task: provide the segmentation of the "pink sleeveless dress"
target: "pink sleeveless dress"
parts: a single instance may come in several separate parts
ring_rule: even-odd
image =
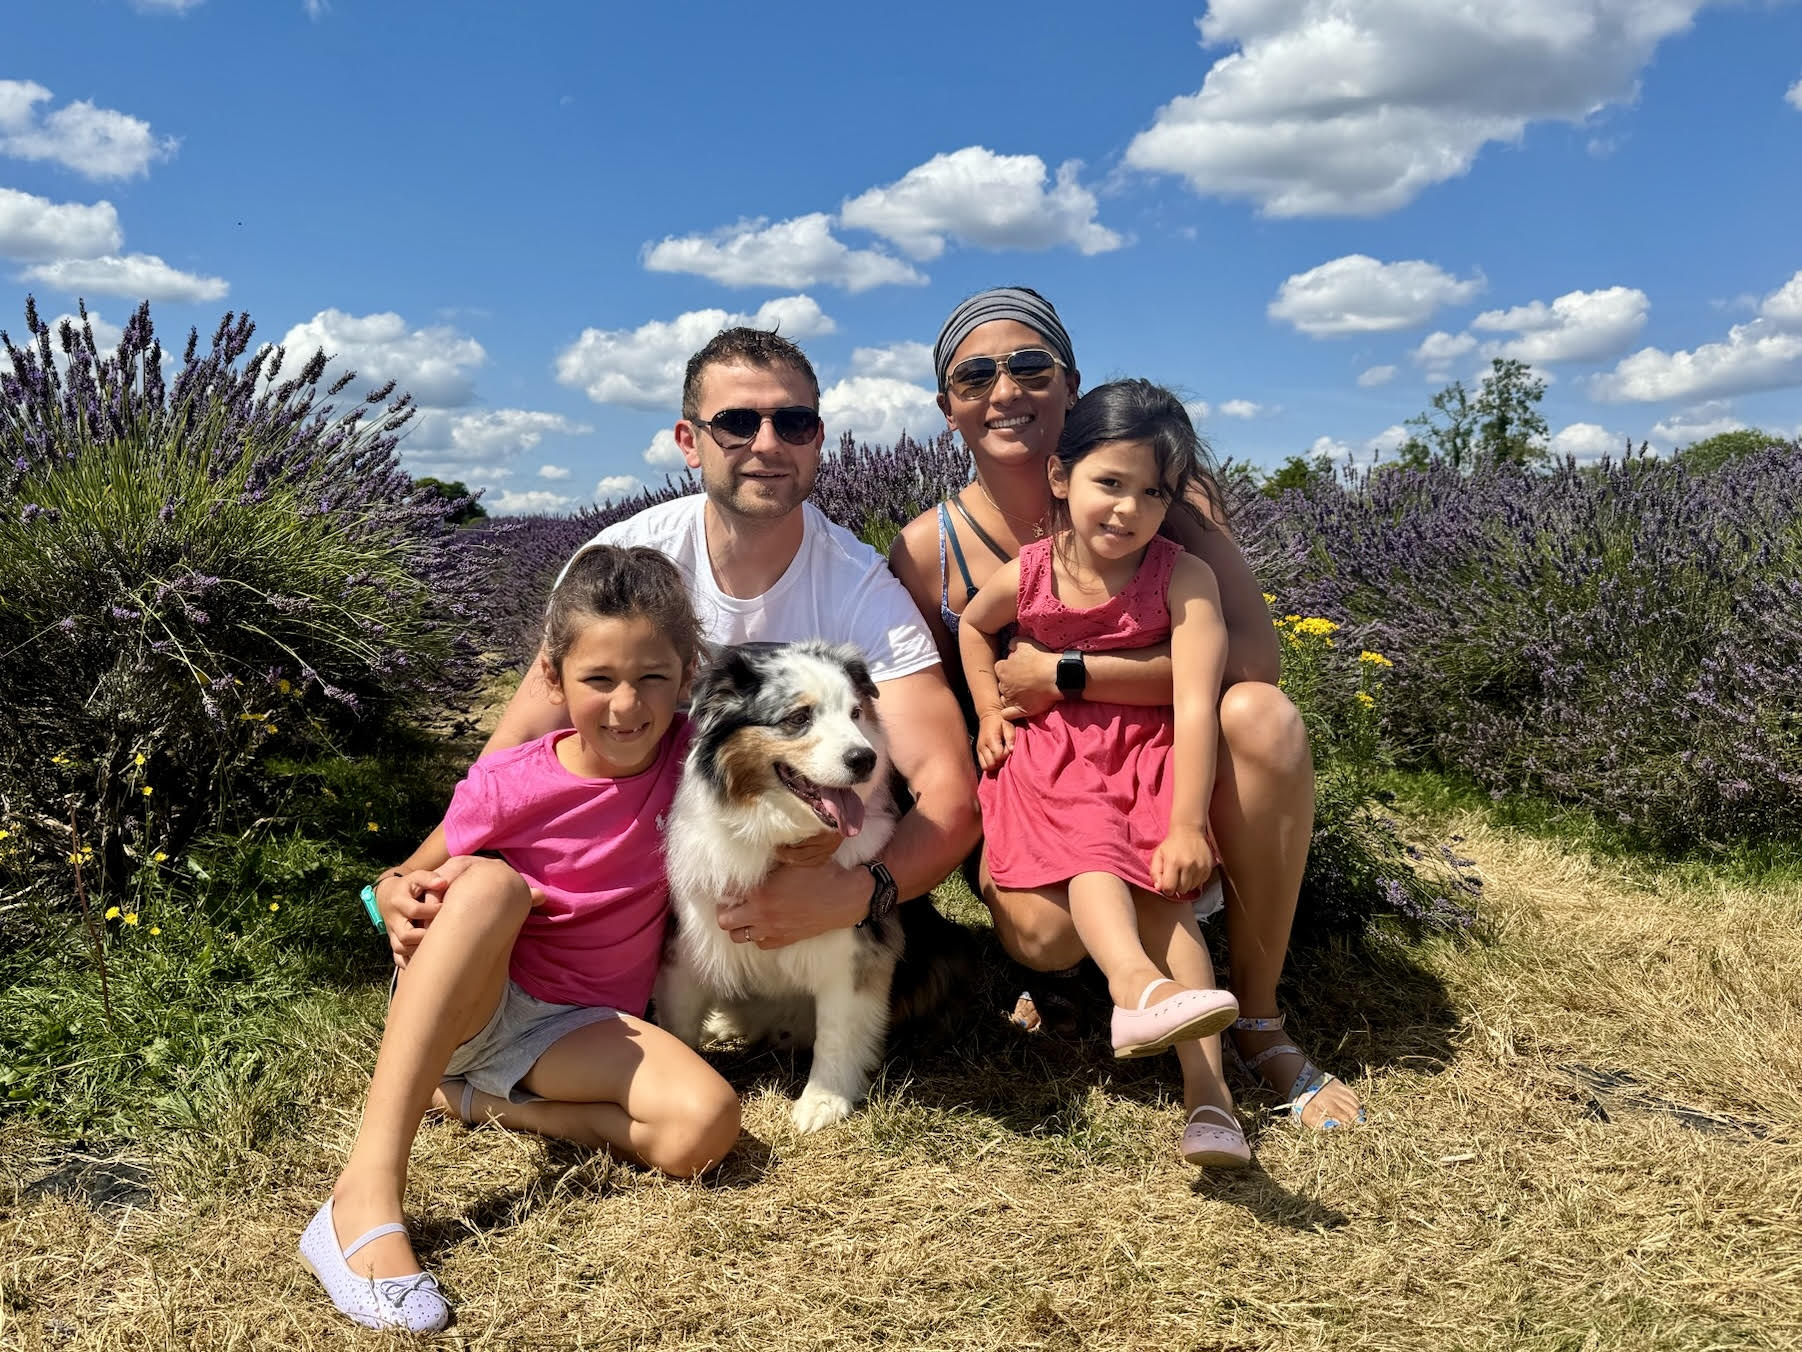
[[[1106,872],[1151,891],[1150,858],[1167,833],[1172,793],[1173,707],[1132,706],[1066,698],[1040,715],[1017,725],[1012,753],[996,774],[981,777],[979,795],[990,870],[999,885],[1019,889],[1061,883],[1082,872]],[[1049,538],[1026,545],[1019,553],[1018,624],[1020,634],[1051,648],[1101,652],[1150,646],[1169,638],[1168,583],[1180,546],[1155,536],[1132,580],[1119,594],[1095,608],[1077,610],[1064,605],[1055,594]]]

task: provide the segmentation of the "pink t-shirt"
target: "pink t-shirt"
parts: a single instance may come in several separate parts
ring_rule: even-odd
[[[495,851],[546,898],[528,916],[512,951],[511,978],[532,996],[553,1003],[610,1007],[642,1016],[648,1002],[660,957],[669,898],[662,851],[665,817],[675,791],[690,736],[689,720],[678,714],[650,767],[625,779],[589,779],[572,774],[556,757],[555,743],[575,732],[566,730],[480,758],[457,787],[444,820],[446,844],[453,855]]]

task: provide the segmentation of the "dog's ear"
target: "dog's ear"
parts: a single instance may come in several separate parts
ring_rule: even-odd
[[[740,701],[757,688],[759,659],[777,645],[754,643],[726,647],[717,651],[712,660],[700,673],[694,684],[690,715],[698,723],[708,722],[725,708]]]
[[[878,698],[879,691],[871,676],[866,662],[859,656],[845,656],[841,659],[844,668],[860,701],[872,701]]]

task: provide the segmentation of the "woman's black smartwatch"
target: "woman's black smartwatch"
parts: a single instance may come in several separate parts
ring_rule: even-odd
[[[1087,675],[1083,652],[1076,649],[1067,649],[1058,660],[1055,671],[1055,683],[1060,694],[1067,697],[1080,696],[1085,689]]]
[[[871,874],[874,881],[874,889],[870,900],[868,913],[864,920],[857,922],[856,928],[861,928],[873,921],[880,921],[893,913],[898,902],[898,887],[890,871],[879,861],[869,861],[865,866]]]

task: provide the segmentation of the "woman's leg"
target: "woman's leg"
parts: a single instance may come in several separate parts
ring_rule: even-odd
[[[639,1018],[624,1014],[579,1028],[556,1041],[534,1064],[521,1085],[540,1100],[517,1104],[476,1092],[472,1105],[472,1117],[609,1151],[676,1177],[692,1177],[721,1162],[739,1135],[740,1105],[734,1089],[697,1054],[671,1034]]]
[[[1231,984],[1245,1018],[1277,1015],[1277,985],[1286,955],[1313,826],[1314,786],[1311,756],[1300,714],[1276,685],[1244,681],[1227,688],[1220,705],[1221,738],[1215,789],[1210,807],[1210,823],[1230,885],[1226,890],[1226,927],[1231,959]],[[1327,1117],[1343,1123],[1357,1116],[1358,1100],[1348,1087],[1336,1079],[1309,1103],[1302,1120],[1315,1126]],[[1280,1091],[1287,1089],[1303,1066],[1301,1056],[1284,1054],[1262,1065],[1259,1073]],[[1240,1030],[1233,1037],[1247,1059],[1269,1046],[1290,1040],[1285,1032]]]
[[[479,859],[447,888],[443,905],[400,978],[392,1001],[356,1142],[333,1193],[333,1218],[340,1248],[378,1225],[401,1220],[409,1153],[421,1117],[456,1046],[481,1032],[505,991],[512,947],[531,905],[527,884],[503,862]],[[391,1234],[371,1242],[350,1260],[355,1271],[381,1277],[401,1276],[421,1270],[405,1234]]]
[[[1213,989],[1216,985],[1213,965],[1190,904],[1173,901],[1143,889],[1133,888],[1132,897],[1145,953],[1176,983],[1192,989]],[[1223,1076],[1219,1033],[1203,1038],[1183,1041],[1174,1046],[1182,1071],[1185,1110],[1190,1112],[1205,1104],[1231,1111],[1233,1101]]]
[[[1069,913],[1084,947],[1107,978],[1113,1004],[1129,1009],[1137,1009],[1148,986],[1171,974],[1152,961],[1140,939],[1140,921],[1132,887],[1123,880],[1109,873],[1083,872],[1068,880]]]
[[[1072,920],[1067,885],[1060,884],[1032,889],[1009,889],[996,884],[988,869],[986,847],[979,875],[979,896],[990,911],[997,938],[1006,952],[1020,965],[1037,972],[1061,972],[1079,963],[1088,954]]]

